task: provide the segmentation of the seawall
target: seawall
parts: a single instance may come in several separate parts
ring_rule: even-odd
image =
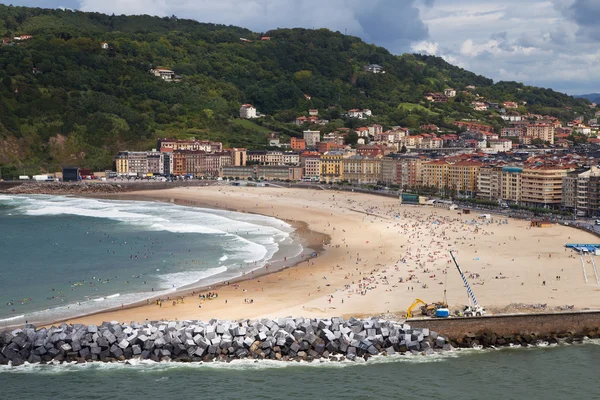
[[[456,347],[469,347],[473,345],[493,346],[511,344],[532,344],[538,341],[559,342],[559,339],[576,340],[584,337],[595,338],[600,338],[600,311],[582,311],[578,312],[527,314],[518,314],[463,318],[433,319],[412,319],[406,321],[413,326],[437,331],[444,334]]]

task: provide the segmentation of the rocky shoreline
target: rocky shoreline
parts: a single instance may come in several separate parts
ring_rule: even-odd
[[[278,318],[253,321],[182,321],[121,324],[117,322],[104,322],[101,326],[77,324],[38,329],[31,324],[22,329],[0,332],[0,365],[20,366],[26,362],[31,364],[105,362],[140,360],[187,362],[227,362],[244,359],[258,360],[305,361],[328,360],[337,361],[365,359],[379,355],[387,356],[397,354],[429,355],[458,348],[493,348],[513,346],[528,346],[582,342],[585,338],[594,339],[600,338],[600,328],[576,331],[541,334],[533,332],[508,335],[499,335],[486,331],[455,338],[448,338],[426,328],[414,328],[403,322],[378,319],[341,319]]]
[[[322,319],[280,318],[255,321],[187,321],[120,324],[116,322],[106,322],[99,326],[79,324],[37,329],[31,324],[24,328],[0,333],[0,364],[19,366],[26,362],[43,364],[51,362],[109,362],[136,359],[160,361],[197,362],[219,361],[226,362],[238,359],[297,361],[310,361],[324,359],[337,361],[363,359],[378,355],[392,355],[397,353],[428,354],[453,349],[445,338],[427,329],[413,328],[404,323],[374,319],[359,320],[352,318],[347,321],[340,318]]]
[[[91,183],[79,182],[73,183],[51,182],[27,182],[9,188],[3,191],[4,193],[11,194],[44,194],[57,195],[80,194],[118,193],[129,191],[123,186],[118,184],[96,183]]]

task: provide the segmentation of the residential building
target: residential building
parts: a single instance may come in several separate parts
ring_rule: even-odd
[[[503,103],[504,108],[509,109],[514,109],[518,108],[518,104],[515,102],[508,102],[508,101]]]
[[[455,97],[457,93],[455,89],[451,88],[448,88],[444,90],[444,94],[449,98]]]
[[[515,126],[510,126],[508,127],[502,128],[500,136],[504,138],[507,137],[519,137],[524,136],[526,132],[526,128],[525,127]]]
[[[376,137],[382,134],[383,130],[383,128],[382,126],[378,124],[375,124],[368,127],[368,132],[369,136],[374,137]]]
[[[487,111],[488,109],[488,105],[487,107],[486,103],[480,102],[472,102],[471,104],[474,110],[477,111]]]
[[[449,97],[444,94],[440,93],[426,93],[425,95],[425,99],[432,102],[441,103],[446,103],[448,102],[448,98]]]
[[[161,152],[171,152],[179,150],[195,151],[216,152],[221,152],[223,149],[221,142],[215,142],[204,140],[185,140],[169,139],[166,138],[158,140],[158,147]]]
[[[303,173],[305,178],[308,178],[316,181],[320,180],[321,168],[321,154],[314,152],[305,152],[300,155],[301,165],[304,169]]]
[[[477,185],[477,197],[481,199],[493,201],[497,201],[501,199],[502,189],[502,167],[488,166],[482,166],[479,170]]]
[[[442,160],[436,160],[428,162],[422,164],[422,187],[433,187],[439,189],[448,189],[448,179],[450,163],[446,161]]]
[[[175,72],[171,70],[163,68],[154,68],[156,69],[151,69],[150,72],[157,77],[159,77],[165,81],[171,81],[173,80],[175,76]]]
[[[125,151],[123,152],[119,152],[115,160],[117,174],[122,175],[136,175],[140,176],[148,174],[148,152],[143,151]]]
[[[594,166],[586,168],[582,168],[568,173],[563,179],[563,186],[562,203],[563,207],[569,208],[578,216],[594,218],[600,217],[600,168]]]
[[[309,109],[308,112],[310,116],[318,116],[319,112],[318,109]]]
[[[521,203],[528,206],[550,208],[556,208],[560,207],[562,200],[562,190],[563,178],[567,175],[568,169],[552,167],[541,167],[539,168],[527,168],[522,170],[521,177]]]
[[[294,150],[305,150],[306,148],[306,140],[304,139],[292,137],[290,140],[291,149]]]
[[[374,184],[381,181],[381,165],[382,167],[381,157],[366,157],[358,155],[355,156],[351,156],[342,160],[343,175],[343,179],[353,184]]]
[[[315,131],[307,130],[303,132],[303,137],[305,141],[307,149],[308,148],[312,148],[316,147],[317,143],[320,142],[320,131]]]
[[[240,113],[239,111],[240,118],[245,119],[253,119],[258,118],[257,111],[251,104],[243,104],[240,108]]]
[[[108,43],[106,42],[102,42],[101,44],[101,48],[105,50],[108,50],[110,47]]]
[[[401,185],[401,165],[399,157],[386,156],[381,159],[381,180],[384,184],[388,185]]]
[[[372,64],[365,66],[364,69],[366,72],[370,72],[376,74],[382,73],[385,74],[385,70],[384,69],[381,65],[375,64]]]
[[[500,198],[508,203],[519,204],[521,203],[522,191],[522,176],[523,168],[512,166],[504,166],[502,170],[500,185],[501,194]]]
[[[343,180],[343,152],[337,151],[331,151],[321,155],[321,170],[320,177],[321,181],[330,182],[338,182]]]
[[[526,133],[526,137],[530,138],[531,140],[535,139],[539,139],[545,142],[549,142],[550,144],[554,144],[554,140],[555,128],[552,124],[544,123],[537,123],[535,124],[531,124],[527,125]]]
[[[474,196],[477,190],[479,170],[483,164],[481,162],[471,161],[459,161],[448,166],[448,188],[455,191],[459,195]]]
[[[501,139],[492,139],[488,141],[489,146],[492,151],[492,152],[496,153],[503,152],[507,152],[511,151],[512,147],[512,141],[508,139],[503,138]]]

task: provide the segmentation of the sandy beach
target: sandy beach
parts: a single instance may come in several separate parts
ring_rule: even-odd
[[[600,309],[600,290],[589,256],[584,259],[588,282],[586,283],[580,256],[564,247],[564,243],[598,243],[599,239],[591,234],[569,227],[530,228],[529,222],[496,216],[491,220],[479,219],[477,212],[467,215],[440,208],[400,205],[397,199],[347,192],[266,187],[234,187],[225,185],[129,193],[128,198],[153,199],[158,201],[187,202],[199,205],[262,214],[287,220],[305,222],[311,230],[329,235],[331,241],[320,256],[284,270],[231,285],[211,289],[219,294],[215,300],[200,300],[197,295],[186,295],[183,303],[172,305],[173,296],[160,307],[155,303],[68,320],[74,323],[99,323],[112,320],[127,321],[201,319],[232,319],[293,316],[297,317],[360,316],[394,313],[401,317],[416,297],[429,303],[443,300],[445,288],[450,309],[457,309],[468,302],[466,289],[448,253],[452,249],[480,304],[492,312],[515,312],[519,307],[507,307],[513,304],[547,304],[547,310],[568,305],[580,309]]]

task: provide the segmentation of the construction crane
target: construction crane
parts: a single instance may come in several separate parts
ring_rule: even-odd
[[[481,316],[486,314],[485,308],[479,306],[475,296],[466,278],[456,260],[451,250],[450,254],[464,283],[466,287],[469,301],[469,305],[465,307],[463,311],[463,315],[467,317],[474,316]]]

